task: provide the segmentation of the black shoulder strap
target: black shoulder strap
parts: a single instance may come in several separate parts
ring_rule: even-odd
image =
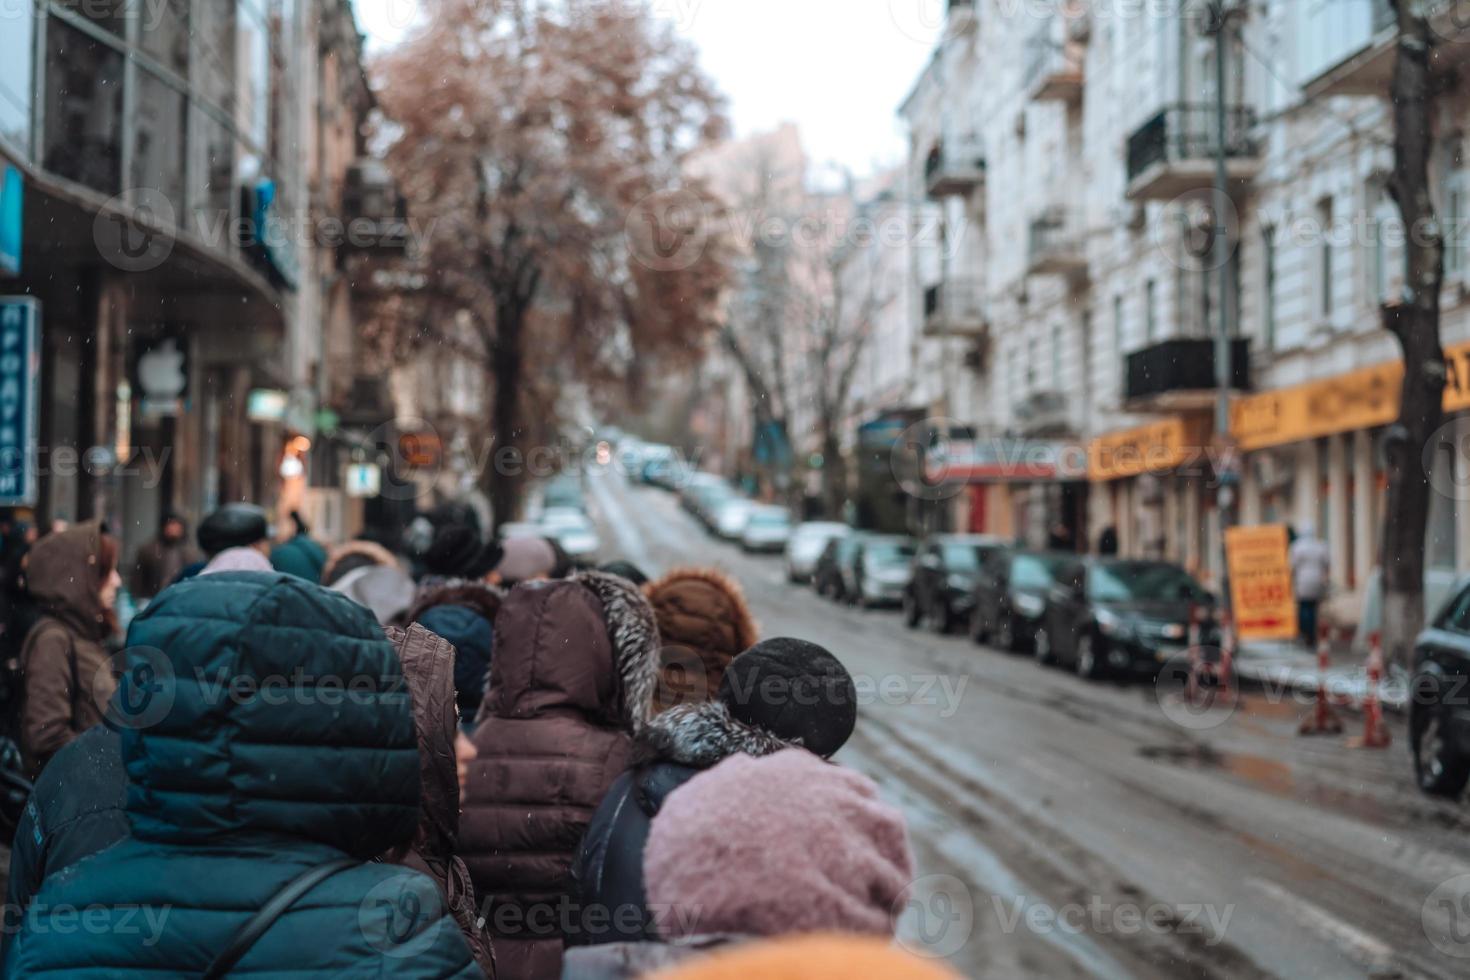
[[[298,900],[318,884],[337,873],[359,865],[360,861],[350,858],[341,858],[309,869],[285,885],[238,930],[225,948],[210,965],[203,975],[203,980],[218,980],[226,975],[275,922]]]

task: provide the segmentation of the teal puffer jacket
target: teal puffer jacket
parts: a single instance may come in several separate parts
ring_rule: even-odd
[[[350,856],[367,862],[327,878],[294,904],[239,962],[231,975],[255,978],[340,977],[472,978],[482,976],[430,878],[399,866],[373,862],[371,858],[412,839],[419,819],[419,761],[413,714],[398,659],[369,612],[336,593],[284,574],[239,573],[197,577],[167,589],[131,624],[122,680],[108,715],[121,730],[131,837],[50,878],[37,894],[6,964],[7,975],[31,978],[198,977],[250,916],[291,880],[311,867]]]

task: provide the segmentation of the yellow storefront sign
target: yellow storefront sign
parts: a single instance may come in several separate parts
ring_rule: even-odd
[[[1209,443],[1208,428],[1204,420],[1179,417],[1171,417],[1154,423],[1098,437],[1088,445],[1088,476],[1093,482],[1127,478],[1146,473],[1169,471],[1201,457]]]
[[[1231,527],[1226,530],[1226,554],[1235,629],[1238,637],[1245,640],[1270,639],[1292,639],[1298,634],[1297,618],[1288,553],[1288,535],[1285,525],[1272,525]]]
[[[1242,450],[1254,450],[1389,424],[1397,418],[1403,373],[1402,361],[1393,361],[1319,381],[1237,399],[1231,407],[1231,434]],[[1443,406],[1448,413],[1470,408],[1470,342],[1444,349],[1448,374]]]

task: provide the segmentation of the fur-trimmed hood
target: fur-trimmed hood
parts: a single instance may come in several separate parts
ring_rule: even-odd
[[[634,735],[642,731],[653,714],[654,693],[657,687],[660,658],[660,634],[653,608],[636,586],[619,576],[593,570],[575,573],[570,579],[591,591],[603,605],[609,638],[612,644],[622,691],[623,715],[627,730]]]
[[[698,769],[708,768],[735,754],[743,754],[758,757],[774,754],[787,748],[800,747],[800,742],[788,742],[769,732],[743,723],[733,717],[722,701],[677,705],[655,716],[637,737],[634,758],[639,762],[672,762]]]
[[[758,629],[739,583],[717,568],[678,568],[642,587],[655,613],[663,647],[661,667],[662,680],[657,706],[661,711],[674,705],[704,702],[715,696],[729,662],[758,641]]]

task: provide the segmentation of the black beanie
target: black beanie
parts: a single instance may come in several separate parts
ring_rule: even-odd
[[[619,559],[606,562],[599,567],[599,571],[620,577],[640,587],[649,581],[647,576],[640,568],[628,561]]]
[[[479,531],[465,524],[452,524],[438,529],[429,548],[423,557],[424,566],[429,574],[452,578],[475,579],[483,578],[499,563],[502,548],[495,542],[482,543]]]
[[[266,512],[256,505],[245,503],[231,503],[220,507],[205,518],[198,528],[196,536],[200,547],[208,557],[212,557],[227,549],[250,546],[269,537],[269,522]]]
[[[839,750],[854,731],[857,710],[855,685],[849,673],[832,653],[815,644],[795,638],[774,638],[760,642],[734,658],[724,672],[718,696],[732,716],[743,723],[769,732],[784,740],[796,742],[825,759]]]

